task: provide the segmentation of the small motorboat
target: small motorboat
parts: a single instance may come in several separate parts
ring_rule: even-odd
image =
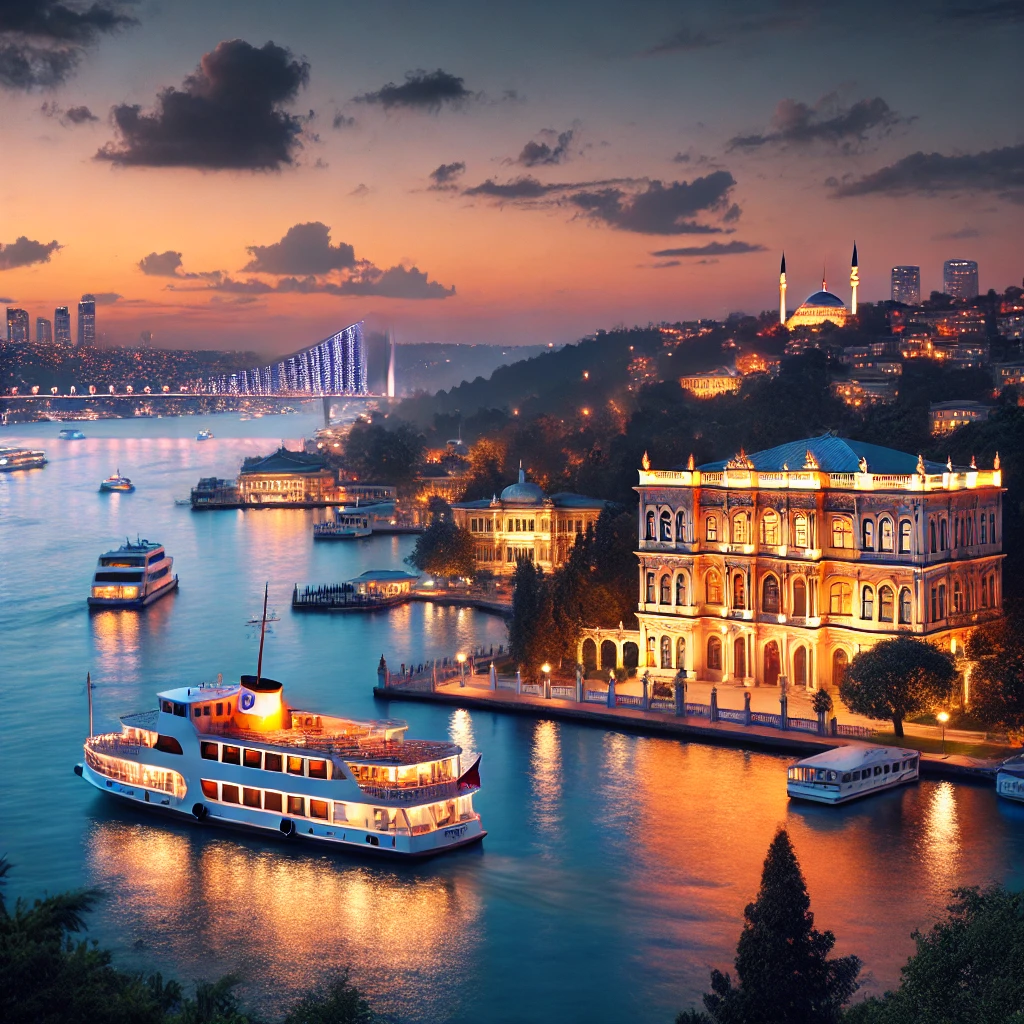
[[[126,493],[135,491],[135,486],[129,478],[120,475],[119,468],[114,475],[103,480],[100,485],[99,492],[111,492]]]
[[[998,767],[996,777],[996,789],[998,796],[1010,800],[1024,803],[1024,755],[1017,755],[1002,762]]]
[[[190,507],[192,503],[190,498],[176,498],[173,503],[177,506]]]
[[[58,438],[62,440],[80,440],[85,439],[85,435],[81,430],[74,428],[64,428],[59,431]]]
[[[204,428],[199,431],[196,436],[196,441],[204,441],[212,439],[214,436],[211,430]]]

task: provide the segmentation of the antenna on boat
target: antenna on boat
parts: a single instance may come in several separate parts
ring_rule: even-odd
[[[93,701],[92,694],[91,673],[87,671],[87,687],[88,703],[89,725],[89,736],[90,738],[94,735],[93,722]]]
[[[261,629],[256,680],[257,687],[261,681],[262,662],[265,634],[269,581],[265,585],[265,593],[262,617],[261,622]]]

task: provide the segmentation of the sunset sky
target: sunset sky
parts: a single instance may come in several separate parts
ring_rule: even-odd
[[[943,258],[977,259],[982,290],[1020,284],[1024,269],[1024,3],[1014,0],[834,4],[824,0],[539,3],[150,0],[134,3],[15,0],[0,7],[0,301],[27,308],[33,320],[92,291],[99,298],[98,331],[111,342],[130,342],[149,329],[161,347],[252,348],[270,354],[300,348],[355,320],[396,330],[399,341],[565,342],[602,327],[759,311],[776,305],[779,251],[786,250],[791,307],[819,286],[823,263],[832,289],[847,298],[850,249],[859,244],[863,301],[887,298],[892,264],[920,264],[923,291],[940,288]]]

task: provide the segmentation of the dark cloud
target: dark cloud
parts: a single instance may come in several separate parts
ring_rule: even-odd
[[[383,271],[371,264],[363,264],[357,273],[340,284],[340,294],[376,296],[387,298],[421,300],[446,298],[455,295],[455,287],[446,288],[438,282],[429,280],[427,273],[421,271],[416,267],[406,268],[398,265]]]
[[[364,183],[358,183],[348,194],[350,197],[363,198],[371,193],[373,190]]]
[[[740,241],[724,242],[712,242],[705,245],[666,249],[652,252],[652,256],[662,258],[704,256],[702,257],[732,255],[759,252],[765,251],[766,246]]]
[[[983,24],[1014,25],[1024,22],[1024,0],[994,0],[994,2],[980,3],[947,8],[941,13],[944,19],[961,27]]]
[[[564,184],[555,184],[545,185],[532,176],[523,176],[506,183],[499,183],[490,178],[478,185],[465,189],[464,194],[470,196],[482,196],[502,200],[526,200],[537,199],[557,193],[563,192],[575,186]]]
[[[178,252],[168,251],[159,254],[154,251],[141,259],[137,265],[143,274],[151,276],[177,277],[182,266],[182,254]]]
[[[62,84],[77,67],[85,52],[101,36],[138,23],[126,12],[127,4],[108,0],[93,0],[87,3],[63,3],[58,0],[5,0],[0,5],[0,87],[23,90],[39,87],[52,87]]]
[[[332,124],[335,129],[345,129],[354,127],[357,124],[355,118],[346,115],[340,112],[336,112],[333,118]]]
[[[0,243],[0,271],[18,268],[40,263],[49,262],[51,255],[62,247],[56,240],[46,243],[33,240],[21,235],[14,242],[7,244]]]
[[[458,187],[456,183],[466,170],[466,164],[460,161],[440,165],[430,173],[431,184],[429,188],[436,191],[452,191]]]
[[[464,85],[464,80],[441,69],[430,72],[419,69],[405,73],[405,82],[399,85],[389,82],[378,90],[355,97],[356,102],[381,105],[385,110],[399,108],[437,112],[443,105],[458,106],[475,97]]]
[[[12,297],[6,297],[0,296],[0,304],[13,304],[16,300]]]
[[[847,147],[867,140],[870,135],[885,135],[897,124],[906,123],[907,119],[901,117],[880,97],[859,100],[847,108],[839,105],[835,96],[830,94],[813,107],[794,99],[784,99],[778,103],[770,128],[767,132],[736,136],[727,144],[729,150],[757,148],[767,145],[805,145],[819,141]]]
[[[916,152],[857,180],[839,184],[834,193],[838,197],[884,194],[894,196],[917,194],[930,195],[941,193],[992,193],[1016,203],[1024,203],[1024,144],[976,153],[950,156],[938,153]]]
[[[222,42],[203,57],[197,70],[185,79],[181,90],[170,86],[159,93],[153,113],[143,113],[139,105],[121,104],[111,111],[120,138],[102,148],[96,157],[123,165],[138,166],[189,167],[203,169],[273,170],[293,163],[303,126],[302,119],[279,108],[296,97],[309,78],[309,64],[272,42],[258,48],[240,39]]]
[[[111,292],[98,292],[92,294],[97,305],[112,305],[120,300],[124,297],[117,293]]]
[[[574,130],[570,129],[557,134],[553,131],[541,132],[542,136],[548,137],[551,141],[529,141],[523,148],[518,157],[516,162],[528,167],[540,165],[551,165],[561,163],[568,155],[568,148],[572,142],[574,135]]]
[[[968,226],[966,226],[957,230],[939,234],[933,236],[933,240],[942,241],[946,241],[965,240],[980,237],[981,233],[978,229]]]
[[[291,226],[280,241],[264,246],[248,246],[247,250],[252,258],[243,271],[281,275],[314,275],[352,267],[356,264],[354,248],[343,241],[332,247],[330,240],[330,228],[321,222],[309,222]]]
[[[89,107],[82,105],[74,106],[64,110],[58,103],[49,101],[42,104],[40,110],[45,116],[57,119],[65,128],[99,121],[98,117],[92,113]]]

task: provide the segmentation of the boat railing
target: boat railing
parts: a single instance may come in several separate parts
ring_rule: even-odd
[[[383,785],[356,781],[361,792],[372,799],[387,803],[418,804],[455,798],[460,795],[457,780],[452,779],[441,783],[434,783],[426,786],[412,785]]]

